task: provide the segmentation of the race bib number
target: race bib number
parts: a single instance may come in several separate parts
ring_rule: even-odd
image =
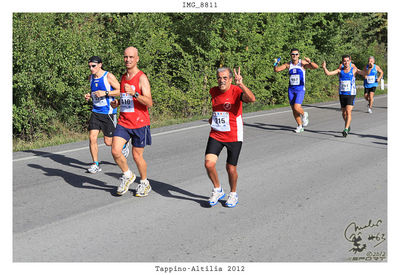
[[[300,85],[300,75],[290,75],[290,85]]]
[[[134,105],[133,96],[129,94],[125,93],[121,93],[120,96],[120,112],[134,112]]]
[[[95,94],[95,92],[92,92],[91,94],[93,102],[93,105],[97,107],[107,106],[107,102],[106,97],[97,97]]]
[[[370,84],[371,84],[376,82],[375,76],[373,75],[371,76],[367,76],[367,83]]]
[[[212,122],[211,127],[215,130],[223,132],[227,132],[230,131],[229,114],[228,112],[213,112],[212,118]]]
[[[347,81],[340,81],[340,91],[349,92],[351,91],[351,81],[349,80],[345,80]]]

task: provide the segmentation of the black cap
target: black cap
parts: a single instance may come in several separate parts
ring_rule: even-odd
[[[96,56],[92,56],[89,60],[88,63],[92,63],[90,62],[95,63],[102,63],[102,61],[100,57]]]

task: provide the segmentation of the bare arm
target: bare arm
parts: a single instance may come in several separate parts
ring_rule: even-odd
[[[279,72],[289,68],[289,63],[285,63],[279,66],[274,66],[274,72]]]
[[[376,68],[379,74],[379,76],[377,81],[379,82],[382,78],[384,74],[382,69],[377,65],[376,64]]]
[[[304,57],[306,58],[302,59],[302,64],[304,68],[309,69],[316,69],[320,67],[316,64],[317,63],[311,62],[310,58]]]
[[[323,69],[325,74],[329,76],[336,75],[339,73],[340,73],[340,69],[335,69],[337,70],[331,71],[327,70],[326,66],[326,62],[325,61],[322,63],[322,67]]]
[[[139,88],[141,89],[142,93],[142,95],[139,95],[137,98],[138,101],[148,107],[152,107],[153,103],[152,99],[151,92],[150,84],[146,75],[144,74],[140,77],[139,82]]]
[[[255,102],[256,99],[252,91],[244,85],[242,76],[240,74],[240,68],[239,66],[237,73],[235,68],[234,67],[235,81],[236,85],[237,85],[241,88],[242,92],[243,90],[242,101],[246,103]]]

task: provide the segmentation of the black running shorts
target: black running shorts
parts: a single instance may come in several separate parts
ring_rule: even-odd
[[[237,166],[238,161],[242,145],[242,141],[234,142],[221,142],[213,138],[209,137],[207,145],[205,154],[213,154],[219,156],[220,152],[222,151],[223,147],[227,147],[227,160],[226,162],[232,165]]]
[[[114,129],[115,131],[117,121],[116,114],[102,114],[94,112],[92,112],[90,117],[88,130],[101,130],[105,136],[109,137],[113,137]]]
[[[355,101],[355,97],[357,96],[353,95],[339,95],[340,102],[341,106],[341,108],[345,108],[347,105],[351,105],[354,106]]]
[[[371,92],[375,93],[376,89],[376,87],[373,87],[369,88],[364,88],[364,94],[368,94],[367,93],[369,94]]]

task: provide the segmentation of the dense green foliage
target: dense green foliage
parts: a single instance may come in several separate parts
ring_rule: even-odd
[[[273,73],[273,59],[281,55],[283,63],[289,61],[290,48],[298,48],[302,57],[309,57],[319,65],[325,59],[329,70],[336,69],[343,54],[350,54],[355,64],[361,69],[366,63],[368,56],[374,55],[377,63],[387,74],[387,13],[206,13],[202,14],[188,13],[87,14],[83,13],[14,13],[13,18],[13,137],[30,141],[41,135],[51,135],[58,131],[60,124],[80,132],[85,129],[91,108],[85,101],[83,95],[89,91],[87,60],[91,55],[102,56],[104,68],[120,78],[124,71],[123,52],[126,47],[131,45],[138,48],[140,57],[139,68],[147,74],[151,83],[154,106],[151,110],[151,118],[159,120],[177,117],[191,117],[210,113],[209,88],[216,85],[215,71],[220,66],[240,67],[245,83],[256,95],[258,105],[284,104],[287,100],[286,92],[288,83],[287,72]],[[305,100],[324,98],[336,94],[337,78],[327,77],[319,69],[307,72],[307,91]]]

